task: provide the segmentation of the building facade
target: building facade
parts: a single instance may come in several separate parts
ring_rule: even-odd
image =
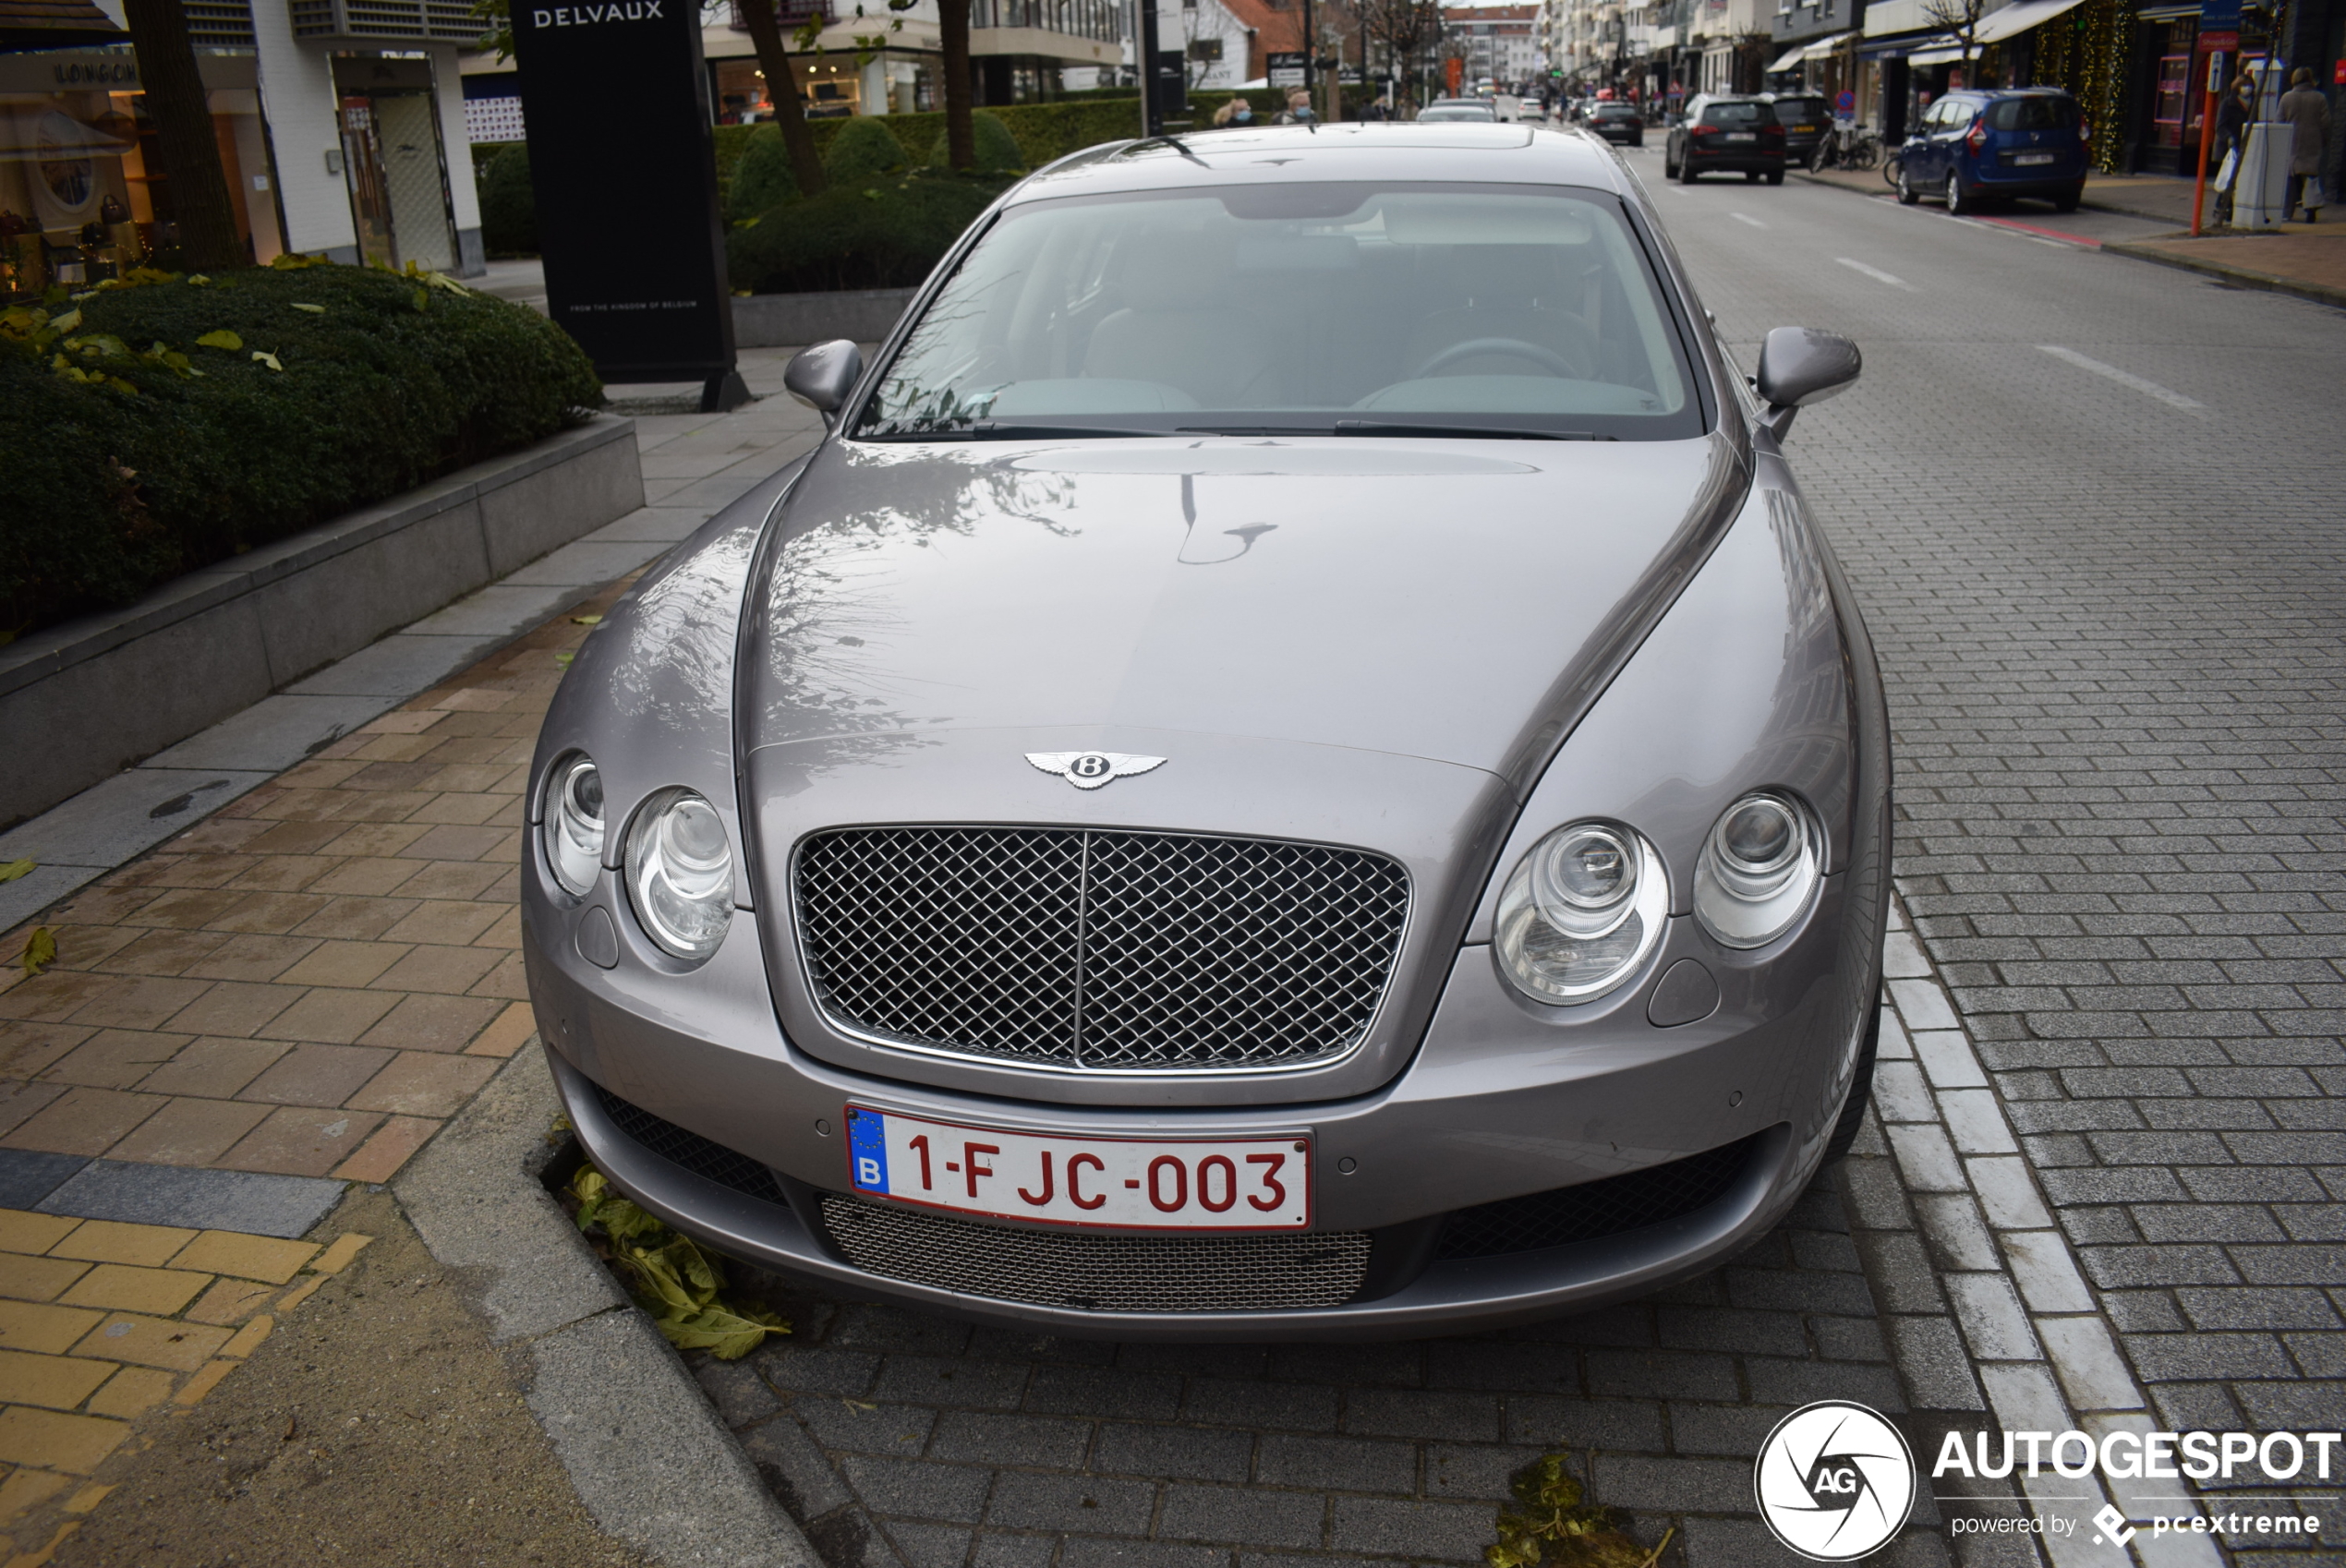
[[[464,0],[190,0],[187,9],[241,238],[258,264],[286,252],[476,275],[484,266],[458,67],[458,48],[478,35]],[[118,0],[100,0],[92,6],[27,6],[45,26],[7,25],[0,62],[0,267],[12,295],[103,280],[139,264],[172,264],[177,242],[168,180]]]

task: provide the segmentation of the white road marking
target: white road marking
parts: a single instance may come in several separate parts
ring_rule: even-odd
[[[1737,221],[1753,227],[1764,229],[1770,226],[1765,223],[1740,211],[1732,211],[1729,215]]]
[[[2204,413],[2207,405],[2169,388],[2061,345],[2038,344],[2040,350],[2078,368],[2104,377],[2184,412]]]
[[[1919,292],[1915,285],[1892,273],[1850,258],[1835,258],[1838,263],[1885,284],[1909,292]]]

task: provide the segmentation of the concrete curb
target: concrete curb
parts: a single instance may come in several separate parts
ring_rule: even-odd
[[[2183,256],[2155,247],[2150,242],[2104,242],[2102,251],[2218,278],[2244,286],[2297,296],[2333,307],[2346,308],[2346,288],[2263,272],[2212,260]]]
[[[38,814],[132,762],[175,744],[385,635],[643,506],[644,489],[632,422],[602,415],[583,425],[168,583],[131,606],[47,628],[0,652],[0,729],[44,737],[44,744],[21,754],[0,783],[0,822]]]
[[[491,1342],[527,1355],[530,1405],[578,1492],[602,1529],[673,1568],[825,1568],[820,1559],[778,1504],[677,1355],[625,1297],[538,1178],[555,1151],[545,1136],[561,1109],[550,1072],[534,1038],[412,1163],[392,1188],[423,1241],[490,1329]]]

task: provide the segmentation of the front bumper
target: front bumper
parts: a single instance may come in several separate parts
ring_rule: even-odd
[[[716,957],[684,984],[646,985],[581,961],[567,935],[575,912],[525,893],[525,946],[535,1007],[573,1124],[587,1153],[614,1183],[670,1224],[744,1261],[870,1297],[1050,1333],[1129,1339],[1398,1338],[1502,1326],[1643,1294],[1711,1267],[1775,1224],[1811,1178],[1844,1097],[1879,977],[1870,956],[1849,970],[1844,877],[1832,877],[1808,923],[1763,961],[1723,959],[1686,918],[1676,919],[1642,981],[1583,1009],[1538,1009],[1519,1001],[1496,975],[1487,947],[1462,947],[1423,1043],[1404,1072],[1374,1093],[1336,1103],[1210,1107],[1074,1106],[954,1092],[846,1071],[805,1055],[781,1035],[766,988],[755,920],[744,912]],[[1190,1137],[1308,1130],[1313,1143],[1314,1231],[1370,1233],[1382,1251],[1369,1285],[1342,1305],[1256,1311],[1106,1311],[975,1296],[871,1272],[849,1260],[820,1219],[825,1195],[848,1192],[843,1112],[848,1101],[939,1119],[1067,1134]],[[1540,1250],[1428,1262],[1445,1213],[1602,1179],[1741,1142],[1750,1152],[1726,1188],[1697,1210],[1632,1230]],[[786,1202],[762,1201],[659,1155],[616,1125],[595,1085],[659,1119],[744,1155],[778,1176]],[[1722,993],[1718,1009],[1699,1021],[1663,1030],[1646,1017],[1658,977],[1687,956],[1711,964]]]

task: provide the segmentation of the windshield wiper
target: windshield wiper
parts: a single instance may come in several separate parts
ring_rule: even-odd
[[[1436,423],[1343,420],[1336,421],[1332,433],[1338,436],[1438,437],[1547,440],[1612,440],[1617,438],[1583,431],[1554,431],[1509,427],[1457,425]]]
[[[856,440],[907,441],[970,440],[1040,440],[1141,437],[1162,438],[1171,432],[1140,428],[980,420],[965,427],[928,430],[865,432],[855,436]]]

